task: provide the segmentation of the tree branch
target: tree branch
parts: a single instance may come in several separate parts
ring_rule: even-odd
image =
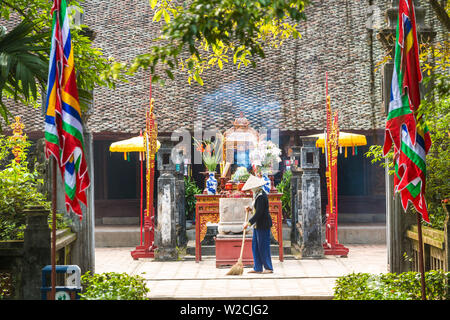
[[[15,11],[25,18],[26,19],[30,20],[28,16],[24,11],[17,7],[16,7],[8,2],[3,0],[0,0],[0,4],[1,3],[5,5],[11,9]]]
[[[444,25],[448,32],[449,30],[450,32],[450,18],[445,9],[445,8],[442,7],[437,0],[428,0],[436,15],[440,22]]]

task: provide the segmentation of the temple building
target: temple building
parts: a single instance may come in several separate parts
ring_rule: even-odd
[[[332,109],[338,111],[340,131],[365,134],[368,144],[348,152],[347,158],[343,151],[338,158],[339,220],[345,223],[385,223],[385,170],[364,156],[371,144],[383,145],[385,117],[379,62],[383,60],[385,52],[377,38],[378,30],[386,23],[384,14],[392,1],[312,0],[306,10],[307,21],[299,23],[300,38],[286,40],[282,46],[267,49],[265,59],[258,60],[255,68],[250,66],[238,68],[231,63],[224,65],[223,70],[211,69],[202,74],[204,85],[188,83],[186,73],[180,70],[175,73],[175,80],[165,79],[166,86],[152,85],[152,96],[155,100],[155,112],[158,125],[158,137],[163,145],[172,145],[179,141],[177,131],[184,130],[195,137],[195,130],[216,130],[222,133],[232,128],[235,119],[244,118],[256,132],[266,132],[269,139],[278,143],[282,151],[279,171],[275,176],[275,185],[279,182],[292,153],[292,147],[300,146],[300,136],[323,133],[326,123],[325,76],[328,72],[328,88]],[[137,154],[130,154],[125,161],[123,154],[108,151],[111,143],[139,135],[145,126],[145,110],[149,103],[150,84],[148,71],[140,69],[128,82],[118,82],[115,90],[104,88],[95,88],[93,105],[86,122],[86,130],[92,133],[95,197],[95,224],[100,225],[110,223],[137,224],[139,220],[140,170]],[[100,48],[106,57],[113,57],[115,61],[129,62],[138,55],[146,53],[159,33],[162,24],[153,21],[153,12],[148,1],[84,0],[82,21],[96,34],[92,45]],[[21,115],[29,137],[35,140],[43,137],[44,127],[42,111],[17,105],[10,110],[13,115]],[[192,174],[200,188],[204,189],[204,164],[195,164],[193,147],[190,154],[188,174]],[[321,152],[322,199],[326,203],[325,160]],[[440,28],[432,10],[428,8],[425,21],[439,32]],[[245,157],[236,161],[247,161]],[[170,139],[177,135],[175,142]]]

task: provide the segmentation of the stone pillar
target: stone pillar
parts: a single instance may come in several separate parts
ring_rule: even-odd
[[[170,153],[172,148],[162,143],[162,145],[158,152],[158,169],[161,173],[157,183],[157,223],[155,233],[155,243],[157,247],[155,251],[155,261],[178,260],[178,252],[176,248],[177,244],[177,233],[176,222],[178,214],[176,192],[177,181],[174,175],[175,171],[175,166],[171,159]]]
[[[299,161],[299,165],[292,164],[291,167],[292,176],[291,179],[291,215],[292,219],[291,238],[291,245],[295,244],[300,245],[301,241],[300,225],[301,205],[301,199],[302,195],[301,188],[301,180],[303,172],[300,166],[300,147],[296,146],[297,147],[292,147],[293,153],[294,158]]]
[[[301,179],[301,190],[302,194],[301,209],[301,217],[300,221],[302,234],[301,253],[302,258],[320,258],[324,256],[324,252],[322,242],[322,230],[321,207],[320,176],[318,172],[319,166],[319,150],[315,145],[317,137],[301,137],[303,145],[301,149],[301,168],[303,172]]]
[[[177,213],[176,218],[177,242],[178,247],[185,247],[188,241],[186,233],[186,218],[185,199],[185,195],[184,174],[183,176],[184,167],[183,165],[179,165],[180,171],[176,170],[175,174],[176,184],[175,188]]]
[[[176,232],[176,217],[175,219],[176,205],[175,192],[176,180],[172,173],[163,173],[158,180],[158,221],[155,234],[155,241],[157,248],[155,251],[155,259],[160,261],[163,260],[177,260],[178,256],[176,248],[176,241],[177,237]]]
[[[24,232],[24,251],[22,269],[22,285],[23,299],[28,300],[40,300],[41,298],[40,288],[42,285],[41,277],[43,268],[47,265],[51,264],[51,231],[48,224],[48,217],[50,212],[41,206],[30,206],[25,210],[26,216],[26,228]]]
[[[175,144],[179,142],[174,136],[170,137],[164,137],[162,136],[158,138],[162,145],[158,152],[157,163],[158,161],[158,170],[172,173],[176,180],[175,191],[175,198],[176,212],[175,216],[176,226],[176,231],[177,244],[179,247],[183,247],[187,245],[186,224],[186,212],[184,178],[184,165],[182,149],[178,149]]]
[[[387,247],[388,257],[387,261],[388,265],[387,271],[394,273],[401,273],[411,271],[411,264],[405,257],[412,257],[413,253],[411,243],[406,237],[406,232],[413,225],[418,224],[415,215],[408,212],[403,211],[399,194],[393,195],[393,176],[386,175],[386,193],[387,213],[388,217],[387,222],[387,233],[388,245]]]
[[[72,264],[80,266],[82,275],[88,271],[95,272],[95,213],[94,190],[94,172],[93,149],[93,137],[91,132],[85,126],[84,139],[85,148],[84,150],[88,168],[88,172],[90,180],[90,187],[86,190],[87,204],[87,208],[81,204],[83,216],[81,222],[77,215],[71,212],[71,218],[73,222],[72,226],[72,230],[77,233],[77,239],[73,245],[72,254]],[[59,192],[58,195],[59,200],[63,199],[64,195],[63,192]],[[64,213],[64,207],[59,209]]]

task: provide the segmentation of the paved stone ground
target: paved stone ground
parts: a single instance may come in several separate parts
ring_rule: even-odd
[[[159,262],[149,259],[133,260],[130,253],[135,248],[96,248],[95,272],[123,272],[144,277],[150,290],[149,297],[153,299],[306,299],[332,299],[335,280],[339,277],[354,272],[364,272],[377,274],[387,272],[387,250],[385,245],[346,245],[349,249],[349,254],[347,258],[328,256],[322,259],[296,259],[292,256],[286,256],[284,262],[280,262],[277,257],[273,257],[274,274],[246,274],[252,268],[245,268],[243,276],[226,276],[227,268],[215,268],[215,256],[202,256],[203,260],[198,263],[191,257],[187,257],[181,261]]]

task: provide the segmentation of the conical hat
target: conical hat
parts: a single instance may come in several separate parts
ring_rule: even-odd
[[[257,176],[251,175],[250,176],[242,188],[242,191],[246,191],[255,188],[260,187],[266,184],[266,182],[264,179],[256,177]]]

